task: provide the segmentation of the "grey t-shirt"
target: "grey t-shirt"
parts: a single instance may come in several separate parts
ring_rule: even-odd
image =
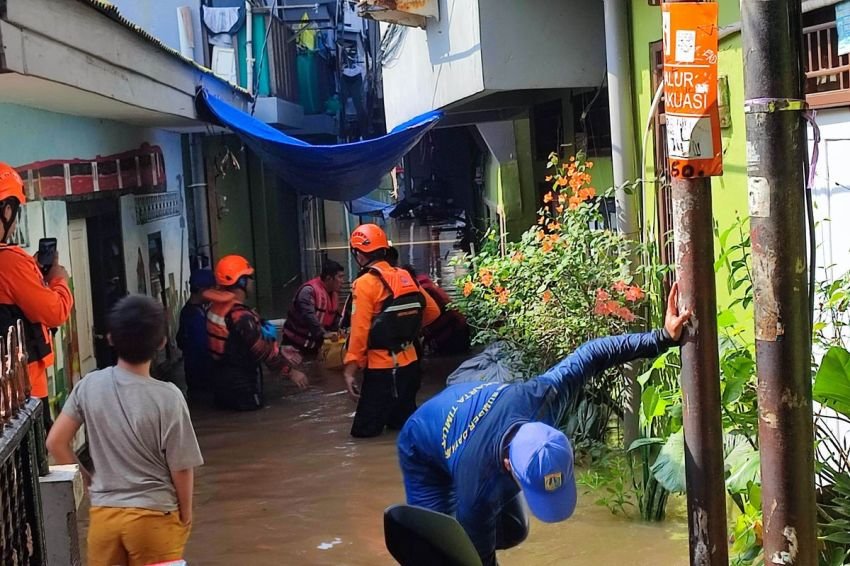
[[[203,461],[184,398],[176,385],[137,375],[115,367],[90,373],[76,385],[63,408],[63,413],[85,424],[94,471],[90,493],[92,506],[125,508],[132,507],[168,512],[178,510],[178,501],[170,473],[200,466]]]

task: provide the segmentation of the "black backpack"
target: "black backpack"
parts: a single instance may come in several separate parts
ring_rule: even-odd
[[[383,302],[380,312],[373,318],[368,339],[368,349],[373,350],[386,350],[394,354],[402,352],[417,340],[421,331],[425,305],[425,299],[415,279],[411,278],[415,286],[414,290],[397,295],[395,293],[379,269],[372,267],[368,271],[378,277],[390,296]]]

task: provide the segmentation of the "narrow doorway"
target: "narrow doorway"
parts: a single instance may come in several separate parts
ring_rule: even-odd
[[[81,257],[76,261],[72,256],[75,282],[79,281],[77,273],[78,269],[85,269],[88,273],[88,285],[90,289],[91,335],[90,342],[93,350],[94,364],[97,368],[104,368],[115,364],[116,360],[107,338],[107,317],[114,304],[121,298],[127,294],[124,256],[119,205],[118,199],[106,198],[85,201],[69,202],[69,213],[72,244],[72,253]],[[74,233],[83,234],[86,242],[84,260],[81,251],[73,251]],[[82,241],[77,246],[77,250],[83,250]],[[83,345],[81,344],[81,367]]]

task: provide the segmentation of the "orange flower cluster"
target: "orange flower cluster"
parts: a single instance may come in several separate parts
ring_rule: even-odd
[[[491,286],[493,282],[493,273],[488,269],[482,268],[479,272],[479,277],[482,284],[487,287]]]
[[[522,252],[518,251],[513,254],[511,259],[514,263],[518,263],[522,262],[525,258],[524,254]]]
[[[509,290],[498,287],[497,289],[498,299],[499,304],[503,305],[508,303],[509,297]]]
[[[638,285],[628,285],[625,281],[619,280],[614,284],[613,289],[619,293],[623,294],[626,300],[630,302],[639,302],[645,298],[645,293]]]
[[[620,318],[627,322],[631,322],[637,319],[632,311],[625,306],[621,306],[619,302],[614,300],[604,301],[597,300],[593,313],[599,316],[615,316]]]
[[[584,202],[596,196],[596,190],[589,186],[592,178],[588,170],[593,168],[593,162],[588,161],[583,164],[577,161],[575,157],[571,157],[569,162],[559,166],[560,172],[557,176],[547,176],[545,181],[550,182],[554,180],[554,186],[555,194],[551,191],[544,196],[544,204],[550,204],[557,198],[559,204],[556,208],[557,214],[563,214],[564,205],[568,205],[569,210],[575,210]],[[544,224],[542,217],[539,223]]]
[[[553,296],[553,295],[551,291],[547,289],[542,295],[542,299],[544,303],[544,304],[550,302]]]
[[[467,281],[464,286],[463,291],[464,298],[465,297],[469,297],[475,289],[475,285],[471,281]]]
[[[633,322],[636,318],[635,314],[626,306],[612,297],[611,293],[601,288],[596,290],[594,313],[598,316],[615,316],[627,322]],[[636,303],[645,298],[645,294],[639,286],[635,285],[629,285],[622,280],[616,282],[613,286],[613,291],[622,295],[626,302]]]

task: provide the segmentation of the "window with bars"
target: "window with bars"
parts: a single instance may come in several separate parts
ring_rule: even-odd
[[[668,155],[667,150],[666,125],[666,116],[663,98],[659,104],[654,123],[654,145],[655,149],[654,164],[656,181],[655,202],[659,257],[661,264],[675,265],[675,243],[673,237],[672,197],[667,168]],[[663,49],[662,40],[650,43],[650,62],[652,74],[652,93],[656,91],[663,80]],[[672,273],[667,278],[667,285],[672,284]]]

